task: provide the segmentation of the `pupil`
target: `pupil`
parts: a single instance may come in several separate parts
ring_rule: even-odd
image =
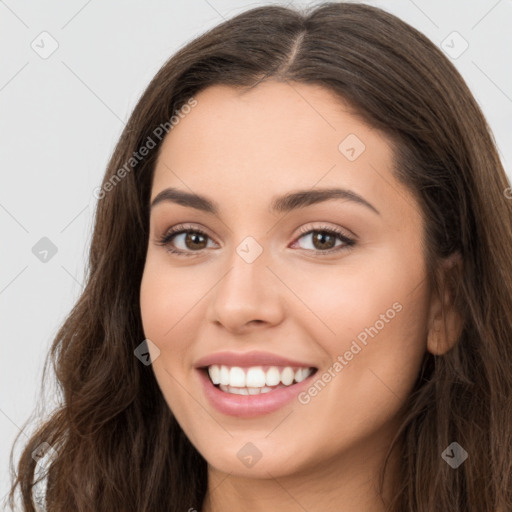
[[[192,244],[197,243],[202,243],[196,241],[196,238],[203,238],[203,244],[204,242],[204,236],[198,233],[189,233],[188,235],[187,233],[186,243],[191,242]],[[201,247],[199,248],[204,248],[202,247]]]
[[[326,238],[331,239],[331,243],[333,238],[332,235],[320,232],[313,238],[314,240],[314,244],[317,249],[316,242],[320,242],[320,249],[331,248],[330,246],[328,247],[325,246],[325,242]]]

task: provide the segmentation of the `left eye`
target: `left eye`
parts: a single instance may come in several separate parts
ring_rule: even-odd
[[[190,256],[203,250],[208,248],[208,240],[212,239],[204,232],[196,228],[193,229],[182,226],[177,226],[166,233],[156,244],[165,246],[168,252],[179,255]],[[297,238],[295,243],[302,239],[310,237],[310,247],[299,247],[302,249],[311,250],[317,254],[330,254],[349,248],[355,244],[355,240],[350,238],[340,231],[332,228],[319,228],[306,230]],[[179,241],[184,245],[180,248],[175,247],[177,241]],[[336,245],[337,240],[341,243]]]
[[[309,238],[310,242],[309,247],[300,247],[304,249],[311,249],[317,251],[330,251],[337,247],[350,244],[351,240],[340,233],[330,230],[311,230],[300,236],[297,240],[305,239]],[[337,241],[341,242],[337,246],[335,245]]]

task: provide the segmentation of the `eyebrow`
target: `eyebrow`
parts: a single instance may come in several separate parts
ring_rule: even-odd
[[[338,199],[354,202],[367,208],[380,215],[380,213],[372,204],[356,193],[347,189],[337,188],[329,188],[327,189],[320,189],[300,190],[292,192],[276,198],[271,202],[271,211],[280,213],[287,212],[329,200]],[[216,216],[219,212],[218,204],[204,196],[173,188],[166,188],[155,197],[151,203],[151,209],[163,202],[170,202],[202,211]]]

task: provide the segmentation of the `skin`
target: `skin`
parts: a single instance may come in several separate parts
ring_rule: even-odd
[[[220,207],[217,216],[170,202],[161,202],[151,210],[149,243],[140,294],[144,333],[161,351],[153,353],[153,371],[166,401],[189,439],[209,464],[208,489],[203,511],[237,510],[324,511],[385,510],[377,491],[377,477],[390,441],[398,426],[397,412],[410,393],[426,350],[440,354],[450,348],[449,338],[457,325],[455,314],[448,307],[443,314],[449,328],[441,328],[441,303],[428,284],[422,244],[424,225],[420,208],[410,192],[394,178],[391,148],[383,134],[363,123],[338,97],[318,86],[268,81],[247,92],[225,86],[211,86],[196,96],[197,104],[164,139],[155,170],[150,201],[168,186],[206,196]],[[199,358],[220,351],[242,352],[260,350],[311,362],[321,376],[350,349],[352,341],[397,303],[402,307],[323,389],[305,405],[296,400],[273,413],[246,419],[223,415],[211,406],[202,390],[194,365]],[[283,214],[269,211],[272,198],[295,190],[340,187],[356,192],[380,212],[346,199],[333,199]],[[357,240],[355,245],[328,255],[314,254],[342,244],[337,238],[323,247],[314,243],[312,234],[300,234],[300,227],[319,230],[336,227]],[[168,245],[193,254],[189,257],[172,254],[157,242],[171,227],[187,222],[209,235],[202,244],[179,235]],[[255,239],[264,252],[249,264],[235,250],[248,235]],[[365,144],[365,150],[352,162],[337,147],[351,133]],[[236,454],[249,441],[263,454],[253,467],[245,467]],[[386,478],[385,497],[394,481],[398,460],[395,453]]]

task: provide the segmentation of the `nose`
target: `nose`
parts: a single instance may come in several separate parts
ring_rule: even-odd
[[[252,262],[248,262],[235,251],[232,256],[226,263],[225,270],[222,272],[223,276],[211,292],[207,315],[208,320],[219,324],[232,333],[241,333],[259,326],[273,326],[278,324],[284,319],[284,293],[282,285],[276,277],[274,269],[270,270],[267,266],[270,262],[266,255],[265,251]]]

